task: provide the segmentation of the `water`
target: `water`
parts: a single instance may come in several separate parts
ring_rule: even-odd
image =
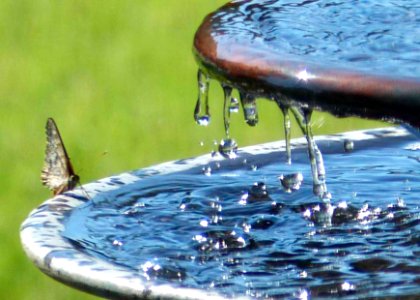
[[[357,116],[399,123],[404,122],[420,128],[419,120],[411,112],[419,110],[420,39],[420,7],[416,0],[386,0],[346,1],[312,0],[308,1],[290,0],[235,0],[206,17],[196,34],[194,41],[194,52],[199,66],[214,78],[239,90],[241,94],[281,101],[284,106],[292,105],[326,111],[338,116]],[[251,126],[255,123],[252,118],[245,118]]]
[[[404,0],[386,1],[380,0],[358,1],[344,1],[316,0],[306,1],[296,0],[280,1],[264,0],[236,1],[231,7],[217,13],[212,18],[212,37],[227,47],[219,47],[218,51],[229,50],[228,44],[243,44],[253,45],[255,49],[264,50],[273,50],[281,55],[284,60],[291,60],[296,59],[300,61],[303,56],[307,62],[362,71],[367,73],[417,78],[420,71],[420,43],[419,34],[420,6],[417,0]],[[303,71],[301,76],[302,80],[307,79],[310,74]]]
[[[327,203],[312,194],[312,173],[305,148],[293,151],[293,165],[285,164],[286,154],[250,156],[240,152],[235,160],[227,160],[177,173],[147,177],[136,183],[99,195],[73,211],[66,221],[64,235],[83,251],[134,271],[152,282],[217,291],[227,297],[248,296],[258,298],[346,297],[351,298],[420,296],[420,250],[420,212],[419,207],[420,177],[418,141],[413,136],[361,142],[355,141],[352,152],[345,152],[344,140],[338,145],[320,144],[329,176],[328,189],[334,197]],[[299,187],[287,190],[281,180],[281,176],[298,179],[303,177]],[[211,167],[211,174],[203,174],[203,168]]]
[[[199,92],[198,99],[194,111],[194,118],[197,124],[203,126],[207,126],[210,121],[209,102],[208,104],[209,99],[208,95],[209,91],[209,79],[208,75],[200,70],[198,70],[197,77],[198,86]]]

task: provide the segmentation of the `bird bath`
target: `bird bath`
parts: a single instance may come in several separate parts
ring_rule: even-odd
[[[195,38],[194,51],[201,69],[199,73],[200,95],[195,112],[197,123],[206,124],[209,120],[207,89],[209,77],[222,81],[225,92],[225,123],[228,143],[220,145],[220,152],[167,163],[106,178],[83,186],[90,199],[78,188],[46,201],[32,212],[21,226],[21,239],[27,255],[46,274],[68,285],[106,298],[153,299],[295,298],[328,297],[367,298],[381,296],[414,298],[420,294],[418,274],[420,266],[418,261],[419,213],[418,203],[420,184],[418,139],[400,127],[360,131],[317,137],[310,137],[310,111],[316,108],[338,115],[356,115],[402,122],[418,127],[419,98],[419,79],[410,74],[418,74],[418,53],[402,54],[398,61],[417,61],[403,71],[395,65],[384,66],[381,58],[354,54],[343,66],[334,60],[325,62],[313,56],[307,64],[298,59],[300,55],[287,53],[274,54],[252,24],[263,21],[271,25],[273,13],[278,27],[282,24],[279,13],[283,13],[301,26],[313,13],[308,8],[339,14],[339,4],[320,1],[290,2],[264,15],[264,9],[276,7],[281,1],[234,1],[205,19]],[[233,87],[239,90],[247,124],[256,125],[257,120],[255,97],[262,96],[276,101],[285,113],[291,109],[309,138],[282,141],[236,149],[229,136],[230,91]],[[320,151],[328,174],[328,190],[332,198],[314,196],[312,182],[320,173]],[[418,10],[397,6],[410,18],[418,21]],[[298,10],[306,11],[295,18],[289,14]],[[404,42],[415,42],[416,26],[412,40],[405,35]],[[365,60],[370,60],[375,68],[367,70]],[[347,31],[332,34],[345,39]],[[287,164],[292,149],[293,163]],[[307,143],[313,155],[307,156]],[[363,13],[371,7],[360,6]],[[376,69],[384,67],[386,75]],[[360,5],[352,2],[352,10]],[[354,60],[356,67],[347,67]],[[252,40],[244,33],[252,33]]]

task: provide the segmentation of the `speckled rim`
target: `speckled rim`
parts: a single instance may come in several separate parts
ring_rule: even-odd
[[[65,221],[75,208],[89,201],[80,188],[48,200],[32,211],[21,226],[20,234],[23,247],[27,255],[41,271],[59,281],[76,288],[102,297],[124,299],[224,299],[224,297],[214,292],[196,289],[175,287],[169,284],[161,285],[156,285],[151,281],[145,281],[143,276],[130,269],[122,267],[84,253],[61,235],[65,225]],[[284,152],[285,145],[284,141],[269,143],[246,147],[239,150],[237,160],[226,160],[221,157],[208,154],[188,159],[169,162],[135,171],[123,173],[83,185],[83,187],[92,199],[99,194],[109,192],[147,177],[184,171],[218,162],[222,165],[243,165],[243,158],[258,155],[274,154],[278,157],[279,152]],[[344,140],[360,141],[379,140],[383,138],[402,137],[410,134],[399,126],[379,129],[359,131],[317,137],[316,140],[320,148],[333,146],[337,149],[342,149]],[[292,139],[292,148],[298,148],[307,147],[305,138]]]

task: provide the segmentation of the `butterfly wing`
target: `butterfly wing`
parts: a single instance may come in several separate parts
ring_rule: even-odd
[[[43,184],[53,191],[54,195],[60,194],[75,187],[78,181],[78,176],[75,174],[61,137],[55,122],[52,118],[48,118],[46,126],[47,144],[45,154],[44,166],[41,173],[41,180]]]

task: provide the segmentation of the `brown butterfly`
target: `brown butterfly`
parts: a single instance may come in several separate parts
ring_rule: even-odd
[[[48,118],[46,126],[47,144],[45,154],[44,166],[41,172],[41,180],[43,184],[53,191],[53,195],[58,195],[66,191],[72,190],[79,182],[79,176],[75,174],[73,168],[56,124],[52,118]]]

